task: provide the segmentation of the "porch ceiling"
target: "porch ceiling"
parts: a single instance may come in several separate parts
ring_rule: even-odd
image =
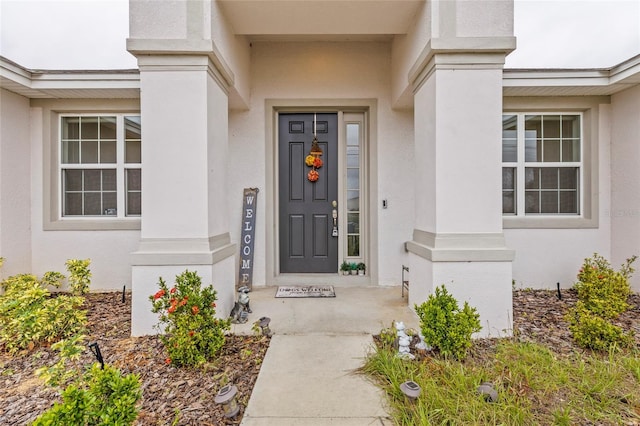
[[[427,0],[218,0],[236,35],[248,35],[252,39],[268,39],[273,38],[281,40],[291,37],[334,39],[338,36],[346,38],[362,39],[367,37],[378,38],[383,35],[403,34],[407,33],[419,9]]]

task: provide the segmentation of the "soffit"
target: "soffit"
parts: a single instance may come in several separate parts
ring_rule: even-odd
[[[304,37],[329,38],[337,36],[341,38],[388,35],[395,34],[406,34],[425,0],[248,0],[218,0],[224,14],[236,35],[246,35],[253,39],[268,39],[274,36],[278,39]]]
[[[22,67],[5,58],[0,57],[0,87],[31,99],[42,99],[53,98],[62,99],[91,98],[114,99],[135,99],[140,97],[140,83],[139,70],[78,71],[51,71],[29,70]]]

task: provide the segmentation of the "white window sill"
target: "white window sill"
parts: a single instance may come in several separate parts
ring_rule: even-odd
[[[576,216],[537,216],[517,217],[503,216],[503,228],[507,229],[587,229],[598,228],[598,218],[588,218]]]
[[[135,218],[113,218],[95,219],[91,218],[75,219],[62,219],[51,221],[45,221],[44,226],[44,231],[85,231],[108,230],[141,230],[141,219],[137,217]]]

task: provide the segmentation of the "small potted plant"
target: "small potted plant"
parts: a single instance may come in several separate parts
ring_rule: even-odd
[[[359,276],[363,276],[365,275],[366,267],[365,263],[361,262],[357,265],[358,274]]]
[[[350,263],[350,271],[351,275],[356,275],[358,272],[357,263],[353,262],[354,263]]]
[[[344,261],[343,262],[340,267],[340,271],[342,271],[343,275],[349,275],[350,271],[350,265],[348,262]]]

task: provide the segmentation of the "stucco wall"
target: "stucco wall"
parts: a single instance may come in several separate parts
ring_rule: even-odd
[[[507,246],[516,251],[513,267],[513,277],[517,288],[555,288],[558,281],[564,289],[570,287],[575,283],[577,273],[584,259],[596,253],[611,259],[611,223],[608,213],[611,200],[611,188],[609,178],[611,174],[610,159],[612,112],[605,99],[600,99],[601,103],[583,100],[558,99],[525,99],[517,102],[518,106],[529,105],[529,111],[562,111],[566,109],[571,111],[584,110],[587,117],[598,117],[596,122],[585,119],[584,127],[590,126],[591,131],[585,133],[590,134],[594,161],[599,183],[590,196],[596,197],[598,208],[593,213],[597,227],[577,227],[553,229],[538,228],[513,228],[504,230]],[[508,108],[516,104],[512,98],[504,101]]]
[[[30,171],[31,161],[30,156],[31,152],[29,136],[29,124],[30,112],[28,99],[1,88],[0,93],[0,256],[5,258],[4,266],[0,272],[0,276],[5,277],[30,271],[31,265],[30,204],[31,197],[30,192],[31,182]]]
[[[46,161],[51,161],[45,155],[45,147],[48,143],[52,149],[56,150],[58,142],[56,135],[52,133],[51,122],[56,119],[58,112],[139,111],[138,100],[119,101],[99,100],[57,100],[32,102],[30,127],[30,136],[32,157],[31,162],[31,178],[32,208],[30,225],[32,237],[32,259],[31,272],[40,275],[51,270],[66,272],[64,264],[68,258],[90,258],[92,262],[90,268],[93,273],[91,291],[108,290],[121,290],[124,284],[130,290],[131,276],[130,255],[137,247],[140,236],[139,230],[112,230],[90,231],[60,230],[44,230],[44,205],[45,193],[53,176],[44,173]]]
[[[368,262],[376,262],[379,268],[379,284],[399,284],[401,265],[406,257],[402,244],[411,237],[413,218],[413,184],[411,178],[413,170],[413,120],[411,111],[395,111],[390,108],[390,43],[335,43],[255,42],[252,48],[252,92],[250,111],[231,111],[230,116],[229,187],[228,202],[231,214],[231,229],[232,242],[239,239],[242,189],[246,187],[258,187],[261,191],[258,197],[254,283],[258,285],[265,284],[266,248],[265,227],[274,225],[265,223],[265,200],[273,195],[266,192],[266,163],[267,153],[265,127],[265,99],[377,99],[378,107],[375,119],[378,145],[377,157],[370,160],[377,169],[378,180],[370,185],[379,189],[374,204],[378,210],[379,221],[377,230],[379,257]],[[389,208],[382,210],[381,199],[388,199]]]
[[[611,255],[613,265],[617,267],[626,259],[634,255],[640,256],[640,108],[640,86],[612,95],[611,105],[612,113],[611,161],[611,179],[612,183],[611,208],[604,213],[609,217],[612,224]],[[632,279],[632,286],[636,291],[640,291],[640,272],[636,272]],[[635,268],[640,271],[640,262],[636,261]]]

